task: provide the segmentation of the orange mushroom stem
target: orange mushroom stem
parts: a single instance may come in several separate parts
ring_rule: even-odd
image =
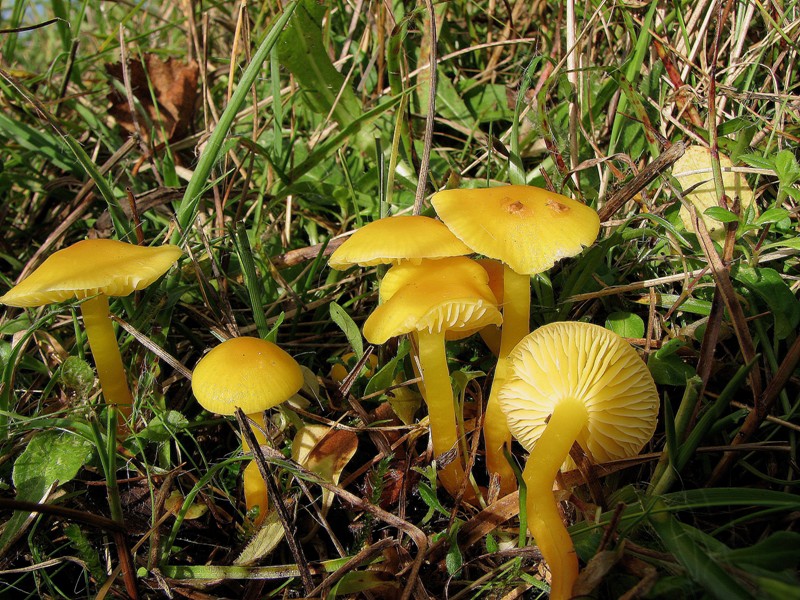
[[[498,392],[506,375],[507,367],[507,358],[510,352],[529,331],[530,325],[530,276],[517,273],[507,265],[504,265],[503,290],[504,298],[500,348],[493,381],[487,403],[484,425],[484,435],[487,469],[490,474],[495,473],[499,477],[501,497],[512,492],[516,487],[514,471],[506,459],[503,449],[510,448],[512,437],[505,417],[498,403]]]
[[[503,447],[510,445],[511,437],[497,404],[497,390],[504,382],[506,370],[506,357],[510,351],[529,330],[530,298],[530,275],[542,272],[552,267],[559,259],[575,255],[597,238],[600,224],[597,213],[582,203],[544,189],[521,185],[512,185],[478,189],[452,189],[439,192],[432,197],[431,201],[438,215],[457,237],[476,252],[504,263],[503,331],[494,380],[487,405],[484,427],[488,473],[499,476],[501,496],[517,489],[514,474],[503,453]]]
[[[431,332],[418,331],[420,369],[425,386],[425,398],[427,403],[434,456],[440,456],[449,451],[455,450],[455,458],[441,469],[439,476],[443,485],[452,495],[456,495],[467,477],[460,450],[455,403],[445,351],[444,331]],[[475,495],[468,491],[465,498],[470,499]]]
[[[453,451],[456,457],[439,471],[442,485],[453,497],[458,495],[467,476],[460,447],[454,397],[446,358],[445,343],[448,332],[458,336],[474,332],[487,325],[498,325],[503,320],[496,306],[496,299],[488,285],[488,276],[485,270],[474,261],[460,256],[435,260],[422,260],[419,265],[404,264],[395,266],[387,272],[381,284],[380,294],[383,302],[368,318],[364,325],[364,336],[372,344],[382,344],[392,337],[405,334],[416,336],[420,369],[424,385],[424,397],[428,408],[433,452],[438,456]],[[462,499],[470,503],[477,504],[477,494],[468,487]]]
[[[552,585],[550,595],[551,600],[566,599],[572,597],[572,587],[579,573],[578,561],[571,538],[564,524],[552,490],[553,483],[572,446],[588,420],[588,411],[582,403],[572,398],[567,398],[557,405],[543,433],[530,454],[523,472],[523,479],[527,488],[526,510],[528,527],[552,573]]]

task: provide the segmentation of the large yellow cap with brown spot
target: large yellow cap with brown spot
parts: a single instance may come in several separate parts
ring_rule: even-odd
[[[372,266],[382,264],[397,264],[403,261],[410,261],[418,263],[422,259],[432,259],[470,254],[472,250],[462,242],[441,222],[433,218],[422,216],[395,216],[374,221],[358,230],[337,249],[331,256],[328,263],[331,268],[343,270],[356,265],[363,266]]]
[[[225,415],[232,415],[238,407],[247,414],[257,413],[273,407],[291,398],[303,386],[303,375],[299,365],[290,355],[273,343],[257,338],[244,336],[230,339],[215,347],[199,361],[192,375],[192,390],[199,403],[210,412]]]
[[[431,201],[439,217],[458,238],[479,254],[502,261],[518,274],[533,274],[545,271],[560,259],[576,255],[585,247],[593,243],[598,236],[600,224],[598,214],[591,208],[579,202],[544,189],[521,185],[512,185],[488,188],[444,190],[433,195]]]
[[[173,245],[146,247],[108,239],[92,239],[78,242],[49,256],[33,273],[0,298],[0,303],[20,307],[31,307],[60,302],[76,298],[85,298],[101,294],[109,296],[126,296],[151,284],[168,270],[182,254],[181,249]]]

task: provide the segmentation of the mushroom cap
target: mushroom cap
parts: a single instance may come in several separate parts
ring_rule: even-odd
[[[420,265],[402,264],[391,268],[387,272],[381,285],[381,296],[384,301],[368,318],[363,327],[364,336],[371,344],[384,344],[389,338],[415,331],[426,330],[430,332],[475,330],[490,324],[500,324],[502,320],[495,298],[488,285],[488,276],[482,267],[470,259],[457,257],[431,261],[422,261]],[[384,284],[390,288],[384,291]]]
[[[33,307],[78,298],[84,298],[102,294],[109,296],[125,296],[149,286],[172,266],[183,252],[175,245],[145,247],[109,239],[91,239],[81,241],[50,255],[34,272],[0,298],[0,303],[20,307]]]
[[[521,185],[510,185],[490,188],[444,190],[433,195],[431,201],[438,215],[457,237],[479,254],[502,261],[519,274],[535,274],[549,269],[559,259],[576,255],[585,247],[594,242],[599,232],[600,222],[597,212],[582,203],[544,189]]]
[[[588,411],[588,423],[576,440],[595,462],[600,463],[636,455],[654,434],[659,408],[659,398],[654,381],[645,364],[632,347],[619,336],[599,326],[580,322],[560,322],[543,326],[524,338],[510,353],[507,377],[499,391],[500,406],[507,417],[509,428],[519,442],[530,452],[544,430],[547,420],[562,399],[573,398],[583,402]]]
[[[405,261],[388,269],[381,280],[379,291],[380,302],[385,303],[401,289],[409,284],[430,281],[438,282],[442,281],[457,280],[476,286],[487,299],[497,304],[497,300],[492,290],[488,273],[479,262],[463,256],[457,256],[438,259],[422,259],[417,262]],[[486,286],[490,286],[488,295]]]
[[[433,218],[415,215],[386,218],[371,222],[355,232],[330,256],[328,265],[333,269],[344,270],[355,265],[370,266],[381,264],[394,264],[406,260],[419,262],[423,257],[432,259],[470,254],[472,250],[463,243],[441,222]]]
[[[197,364],[192,374],[192,390],[199,403],[210,412],[230,416],[240,407],[246,414],[253,414],[273,407],[287,400],[303,386],[303,373],[298,363],[287,353],[272,342],[252,337],[236,337],[221,343],[205,355]]]

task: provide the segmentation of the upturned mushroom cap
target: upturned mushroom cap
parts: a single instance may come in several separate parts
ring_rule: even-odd
[[[183,252],[177,246],[171,245],[152,247],[139,246],[109,239],[93,239],[82,241],[52,254],[28,277],[0,298],[0,303],[20,307],[33,307],[78,298],[85,298],[101,294],[109,296],[125,296],[148,286],[166,272]]]
[[[247,414],[257,413],[273,407],[287,400],[303,386],[303,375],[300,366],[290,355],[273,343],[254,337],[238,337],[227,340],[215,347],[199,361],[192,375],[192,390],[199,403],[210,412],[225,415],[232,415],[237,407]]]
[[[619,336],[599,326],[580,322],[561,322],[543,326],[524,338],[511,352],[508,377],[499,392],[500,405],[507,417],[510,430],[525,448],[530,451],[544,430],[547,420],[559,402],[569,398],[580,400],[588,409],[588,424],[579,435],[577,440],[583,449],[598,463],[637,455],[653,434],[657,421],[659,398],[654,382],[645,364],[632,347]]]
[[[372,266],[382,264],[394,264],[406,260],[418,262],[424,258],[432,259],[470,254],[472,250],[463,243],[441,222],[433,218],[422,216],[395,216],[374,221],[358,230],[349,238],[331,255],[328,263],[330,267],[339,270],[344,270],[353,266]]]
[[[434,332],[458,330],[475,330],[490,324],[501,324],[502,317],[496,305],[496,300],[489,287],[487,274],[477,263],[465,258],[447,258],[446,269],[434,264],[442,261],[427,261],[419,266],[399,265],[389,270],[384,278],[392,288],[390,295],[380,292],[385,300],[368,318],[363,327],[364,337],[372,344],[382,344],[392,337],[423,330]],[[430,266],[432,270],[425,272],[426,266]],[[414,271],[418,273],[417,277],[412,276]]]
[[[445,190],[434,194],[431,201],[439,217],[458,238],[479,254],[502,261],[518,274],[535,274],[549,269],[559,259],[576,255],[585,247],[593,243],[598,236],[600,223],[596,211],[581,203],[561,195],[531,186],[511,185],[490,188]]]

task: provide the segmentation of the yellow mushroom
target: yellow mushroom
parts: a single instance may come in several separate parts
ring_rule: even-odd
[[[572,588],[578,573],[578,562],[571,539],[562,521],[553,492],[553,483],[558,472],[567,459],[572,446],[576,441],[592,461],[599,463],[636,455],[652,436],[656,425],[659,403],[658,393],[649,371],[634,349],[619,336],[599,326],[578,322],[547,324],[527,336],[510,353],[508,371],[499,392],[499,404],[515,437],[530,453],[523,474],[527,490],[526,510],[528,527],[552,573],[551,600],[565,600],[571,597]]]
[[[417,338],[421,375],[424,382],[424,397],[428,407],[433,452],[438,456],[450,451],[456,452],[456,458],[440,471],[439,476],[445,489],[452,495],[457,495],[466,477],[465,470],[460,451],[454,402],[445,352],[445,337],[448,331],[473,331],[490,324],[500,324],[502,318],[496,306],[496,301],[489,287],[486,272],[474,261],[461,257],[454,257],[422,262],[418,265],[405,264],[396,266],[388,271],[381,287],[381,295],[384,301],[366,320],[363,331],[365,338],[372,344],[382,344],[392,337],[405,334],[414,334]],[[475,502],[475,493],[468,488],[463,498],[469,502]]]
[[[183,252],[175,245],[145,247],[108,239],[93,239],[82,241],[52,254],[30,275],[0,298],[0,303],[20,307],[33,307],[75,299],[84,299],[80,306],[87,336],[106,403],[118,407],[120,417],[125,420],[131,416],[132,399],[110,315],[108,298],[114,296],[126,296],[153,283],[175,263]]]
[[[238,407],[258,424],[263,424],[262,413],[290,399],[303,385],[303,374],[299,365],[290,355],[273,343],[262,339],[244,336],[230,339],[218,345],[205,355],[197,364],[192,374],[192,390],[198,402],[208,411],[223,415],[233,415]],[[252,462],[244,471],[244,491],[248,511],[258,504],[262,507],[257,524],[261,521],[266,513],[266,486]],[[266,437],[258,428],[254,428],[255,438],[262,444],[266,443]],[[245,442],[242,449],[246,452],[250,449]]]
[[[404,261],[418,262],[422,259],[432,259],[470,254],[470,248],[456,238],[444,224],[432,218],[423,216],[395,216],[374,221],[366,225],[351,235],[329,258],[329,267],[338,270],[344,270],[353,266],[373,266],[383,264],[397,264]]]

